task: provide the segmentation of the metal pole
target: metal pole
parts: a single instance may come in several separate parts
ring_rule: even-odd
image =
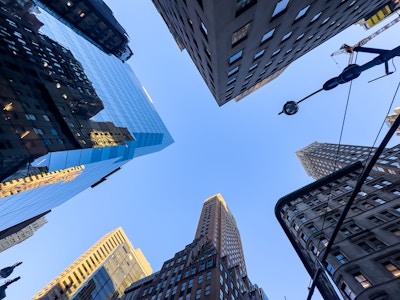
[[[332,247],[341,226],[357,195],[370,172],[383,151],[393,135],[400,124],[400,115],[399,115],[387,133],[379,146],[373,156],[367,164],[359,178],[355,187],[347,202],[335,227],[331,237],[328,242],[326,249],[321,259],[321,264],[324,265],[327,257]],[[312,284],[310,288],[307,300],[311,300],[316,284],[318,277],[320,273],[320,267],[316,273],[313,280]]]

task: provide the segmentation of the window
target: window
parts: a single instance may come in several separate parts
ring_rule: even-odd
[[[396,218],[396,216],[388,211],[386,210],[381,212],[380,213],[380,214],[391,220]]]
[[[308,225],[308,229],[313,233],[314,233],[318,231],[316,227],[313,225],[309,226]]]
[[[358,246],[362,249],[368,253],[373,253],[374,251],[374,249],[366,243],[365,242],[362,242],[358,243]]]
[[[296,41],[297,41],[304,37],[305,33],[303,33],[299,35],[296,39]]]
[[[255,54],[253,59],[255,60],[262,56],[264,54],[265,50],[263,49],[261,50]]]
[[[257,69],[258,64],[256,63],[252,65],[249,69],[249,71],[251,71],[255,69],[256,67]]]
[[[303,17],[307,12],[310,7],[310,5],[307,6],[301,10],[299,12],[295,19],[295,21]]]
[[[353,275],[357,282],[359,282],[363,288],[369,288],[372,284],[366,279],[364,275],[359,272],[358,272],[354,274]]]
[[[239,67],[237,66],[228,72],[228,76],[230,76],[237,72],[239,69]]]
[[[380,198],[375,198],[374,201],[380,204],[383,204],[387,202]]]
[[[341,228],[340,231],[346,236],[350,235],[352,233],[346,228]]]
[[[201,284],[203,281],[203,275],[199,275],[198,280],[198,284]]]
[[[311,19],[310,23],[311,23],[315,21],[321,16],[322,12],[321,12],[317,14]]]
[[[207,268],[209,268],[213,266],[213,261],[211,260],[209,261],[207,261]],[[209,271],[207,274],[210,273]]]
[[[227,85],[229,85],[236,81],[236,77],[235,77],[231,79],[227,82]]]
[[[288,39],[288,37],[289,39],[292,34],[292,31],[288,33],[283,36],[281,42],[282,42]]]
[[[199,289],[197,289],[196,292],[196,299],[200,299],[201,297],[201,292],[202,292],[201,288]]]
[[[280,0],[276,5],[274,11],[272,15],[272,17],[276,17],[277,16],[285,11],[289,2],[289,0]]]
[[[278,54],[281,50],[282,49],[277,49],[279,50],[274,51],[271,56],[274,56]]]
[[[384,263],[385,268],[390,272],[391,272],[394,277],[399,277],[400,275],[400,271],[396,266],[389,262],[385,262],[387,263]]]
[[[237,0],[236,3],[236,16],[240,15],[241,13],[245,11],[254,4],[256,3],[256,0]]]
[[[301,235],[301,239],[302,239],[306,242],[308,240],[308,236],[306,234],[302,233]]]
[[[209,272],[207,272],[206,276],[206,280],[210,280],[212,275],[211,271],[210,270]]]
[[[273,35],[275,31],[275,28],[272,29],[268,31],[268,32],[264,34],[261,40],[261,43],[263,43],[272,38]]]
[[[400,191],[396,190],[395,190],[391,191],[391,192],[396,195],[400,195]]]
[[[241,28],[235,32],[233,33],[232,40],[232,45],[234,45],[247,38],[247,34],[250,28],[250,24],[252,23],[248,23]]]
[[[41,129],[37,128],[33,128],[33,129],[36,134],[40,134],[40,135],[44,134],[44,131]]]
[[[382,242],[376,238],[374,237],[372,238],[370,238],[369,241],[371,244],[373,246],[378,249],[382,249],[385,248],[386,245]]]
[[[350,298],[348,299],[354,300],[356,296],[348,286],[346,283],[343,283],[341,287],[342,292]]]
[[[25,114],[27,120],[36,120],[37,119],[35,115],[33,114]]]
[[[367,219],[376,224],[380,224],[384,222],[380,219],[374,216],[370,216],[372,217],[368,217]]]
[[[205,295],[209,295],[210,293],[211,288],[210,285],[206,285],[205,290]]]
[[[238,60],[242,58],[243,50],[240,50],[240,51],[231,56],[229,60],[229,64],[232,64]]]
[[[328,263],[326,269],[331,275],[333,275],[335,271],[332,265]]]
[[[201,25],[200,29],[204,36],[207,38],[208,32],[208,31],[204,23],[202,22],[201,21]]]
[[[342,253],[338,252],[334,253],[334,255],[338,261],[342,264],[344,264],[348,261],[347,260]]]

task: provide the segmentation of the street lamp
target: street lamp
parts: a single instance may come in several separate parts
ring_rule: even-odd
[[[388,63],[389,60],[397,56],[400,56],[400,46],[397,47],[391,50],[377,49],[373,48],[361,47],[354,47],[353,51],[379,54],[379,55],[363,65],[352,64],[348,66],[336,77],[332,78],[325,82],[322,88],[314,92],[300,100],[296,102],[294,101],[289,101],[285,103],[282,110],[278,115],[284,113],[288,115],[292,115],[296,113],[299,109],[298,104],[303,101],[319,92],[323,90],[327,91],[332,89],[340,85],[348,82],[359,77],[362,72],[371,68],[374,66],[384,63],[385,65],[385,72],[387,76],[394,72],[389,72]]]

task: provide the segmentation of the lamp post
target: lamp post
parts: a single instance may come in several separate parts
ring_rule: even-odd
[[[361,73],[377,65],[384,63],[385,65],[385,72],[387,76],[394,72],[389,72],[388,63],[389,60],[397,56],[400,56],[400,46],[390,50],[379,49],[362,47],[354,47],[353,51],[360,52],[380,54],[363,65],[352,64],[348,66],[336,77],[330,79],[324,83],[322,88],[310,94],[302,99],[298,101],[289,101],[285,103],[282,110],[278,115],[283,113],[287,115],[292,115],[296,113],[299,109],[298,105],[299,103],[316,94],[323,90],[327,91],[332,89],[340,85],[348,82],[359,77]]]

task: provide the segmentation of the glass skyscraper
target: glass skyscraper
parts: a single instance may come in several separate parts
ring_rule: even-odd
[[[1,1],[0,8],[0,78],[2,117],[0,121],[0,231],[10,228],[57,206],[89,187],[97,185],[133,158],[159,151],[171,144],[173,140],[154,107],[151,100],[130,67],[114,56],[109,56],[49,14],[40,9],[31,1],[10,1]]]

